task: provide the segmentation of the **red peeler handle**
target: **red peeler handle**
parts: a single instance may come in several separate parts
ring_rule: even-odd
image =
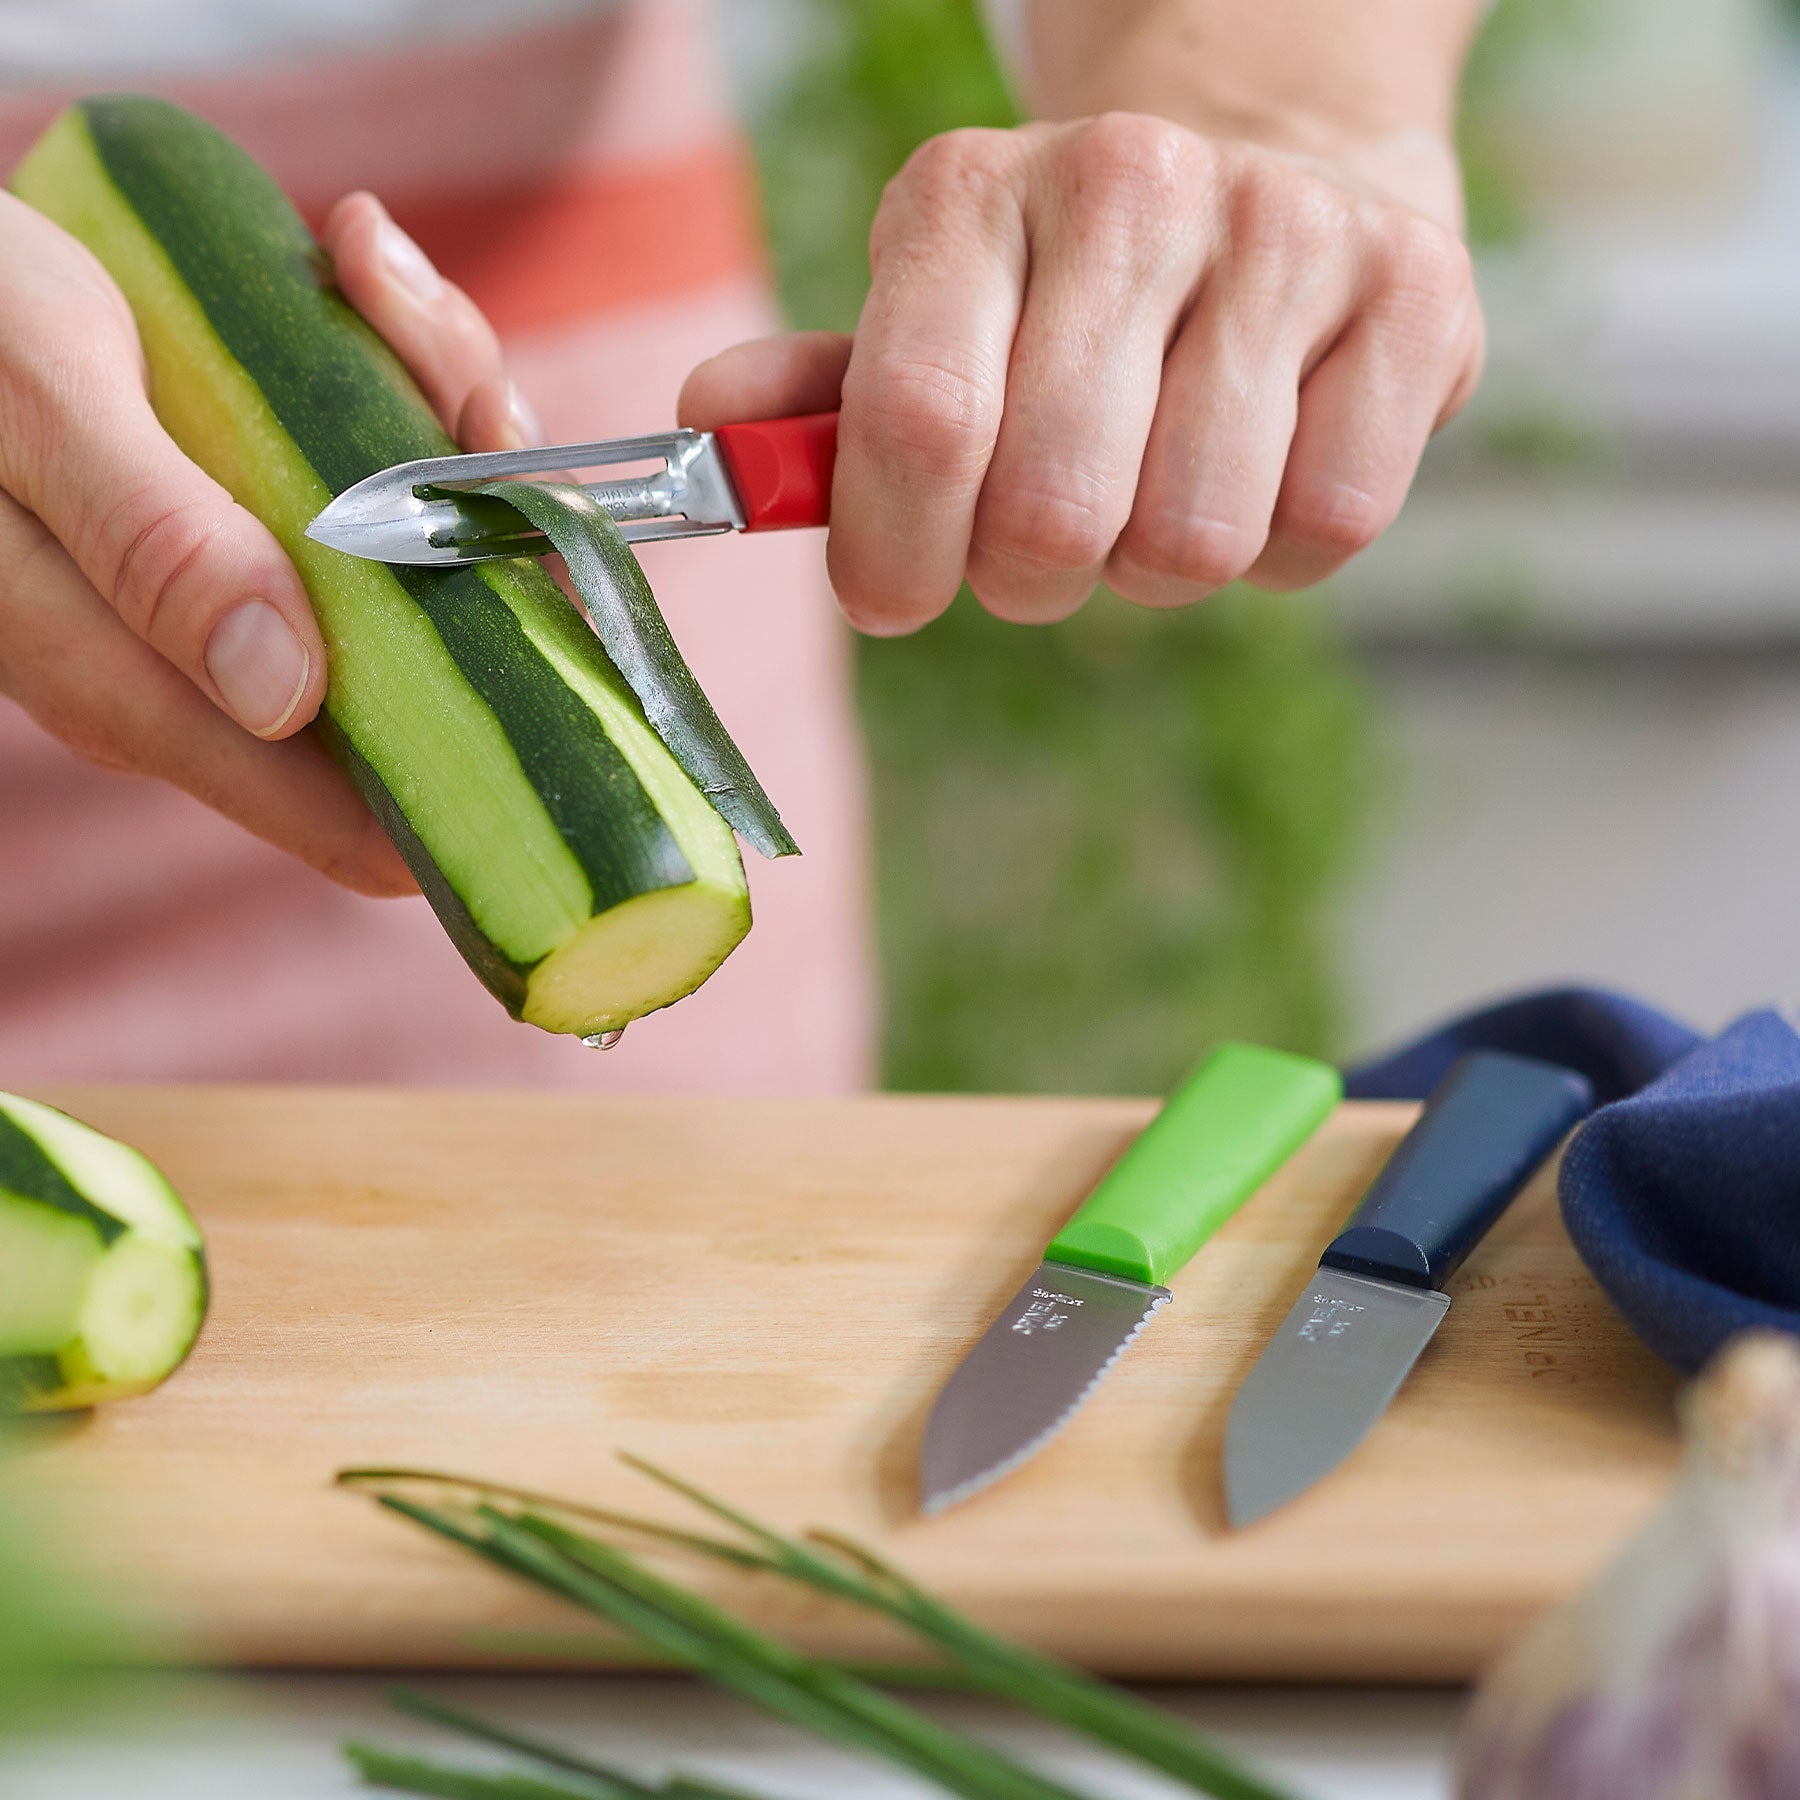
[[[837,442],[838,413],[831,412],[791,418],[717,426],[713,433],[741,502],[748,531],[827,525]]]

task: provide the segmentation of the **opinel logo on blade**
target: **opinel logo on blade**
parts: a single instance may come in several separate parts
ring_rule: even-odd
[[[1364,1312],[1367,1307],[1315,1293],[1312,1298],[1316,1309],[1300,1327],[1299,1336],[1305,1340],[1315,1342],[1321,1337],[1334,1338],[1341,1336],[1348,1326],[1353,1315]]]
[[[1084,1303],[1076,1297],[1034,1288],[1030,1303],[1012,1326],[1012,1330],[1024,1335],[1029,1335],[1038,1330],[1055,1330],[1067,1322],[1071,1314],[1058,1307],[1078,1308]]]

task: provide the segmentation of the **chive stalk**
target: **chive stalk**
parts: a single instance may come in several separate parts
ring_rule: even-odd
[[[408,1688],[389,1692],[387,1701],[397,1711],[444,1726],[463,1735],[524,1754],[548,1766],[602,1785],[614,1800],[653,1800],[666,1790],[645,1785],[630,1776],[523,1733],[495,1723]]]
[[[594,1613],[633,1642],[822,1738],[892,1761],[969,1800],[1082,1800],[1072,1791],[925,1716],[845,1665],[810,1658],[654,1571],[622,1546],[577,1525],[596,1526],[743,1571],[771,1574],[886,1617],[934,1648],[941,1661],[914,1672],[916,1678],[977,1689],[1013,1702],[1160,1771],[1217,1800],[1297,1800],[1207,1744],[1166,1712],[1060,1661],[998,1637],[925,1591],[868,1549],[830,1533],[788,1538],[658,1467],[628,1455],[627,1464],[732,1529],[736,1538],[699,1532],[522,1489],[412,1469],[346,1470],[339,1481],[375,1489],[379,1503],[488,1561]],[[421,1483],[455,1500],[452,1508],[427,1505],[391,1489]],[[477,1734],[524,1749],[525,1741],[488,1730]],[[564,1759],[565,1769],[593,1769]]]
[[[1055,1659],[995,1635],[920,1588],[872,1552],[837,1534],[815,1533],[812,1541],[831,1555],[820,1555],[800,1541],[787,1538],[655,1465],[627,1454],[620,1460],[732,1526],[766,1549],[766,1566],[789,1579],[839,1596],[894,1620],[934,1645],[986,1689],[1159,1769],[1218,1800],[1292,1800],[1283,1793],[1206,1744],[1166,1712]]]
[[[637,1791],[584,1779],[578,1786],[563,1780],[549,1780],[529,1773],[477,1771],[459,1768],[352,1740],[343,1746],[344,1753],[363,1780],[371,1784],[444,1800],[630,1800]]]
[[[395,1688],[386,1697],[394,1709],[489,1744],[517,1751],[561,1772],[555,1782],[530,1771],[488,1773],[454,1768],[362,1743],[347,1745],[345,1750],[367,1781],[416,1793],[449,1796],[451,1800],[523,1800],[595,1800],[764,1800],[741,1790],[678,1774],[662,1785],[650,1785],[627,1774],[413,1690]],[[564,1774],[577,1777],[573,1787],[561,1779]]]

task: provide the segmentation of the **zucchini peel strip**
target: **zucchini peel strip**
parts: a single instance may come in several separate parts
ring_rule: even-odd
[[[547,537],[563,558],[585,614],[613,665],[641,704],[649,723],[678,765],[728,823],[765,858],[799,854],[799,847],[681,655],[635,554],[606,510],[580,487],[568,483],[508,479],[461,490],[431,489],[432,497],[458,498],[470,492],[505,504]]]

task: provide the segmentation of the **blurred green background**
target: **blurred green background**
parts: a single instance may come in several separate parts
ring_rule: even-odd
[[[1071,622],[1033,630],[997,624],[965,593],[944,619],[908,640],[858,641],[858,688],[873,770],[888,1085],[898,1088],[1150,1092],[1166,1089],[1212,1039],[1228,1033],[1327,1055],[1341,1047],[1345,1026],[1330,934],[1333,897],[1361,851],[1382,784],[1374,711],[1353,662],[1327,628],[1316,600],[1237,590],[1184,614],[1152,614],[1102,594]],[[922,139],[958,125],[1007,125],[1016,115],[970,0],[809,0],[796,40],[816,47],[755,110],[753,124],[779,281],[796,324],[849,330],[865,289],[867,228],[884,183]]]

